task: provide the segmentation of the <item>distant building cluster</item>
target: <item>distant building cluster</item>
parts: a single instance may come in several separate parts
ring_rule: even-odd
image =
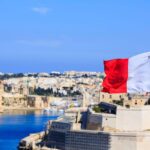
[[[15,74],[11,74],[13,73],[6,74],[0,73],[1,82],[0,85],[0,89],[1,105],[5,108],[39,108],[44,108],[49,107],[51,103],[55,100],[56,102],[56,98],[60,101],[65,100],[67,104],[65,104],[70,106],[68,107],[73,107],[74,103],[76,105],[72,100],[78,100],[78,104],[79,106],[84,105],[88,105],[91,103],[97,103],[99,102],[100,92],[100,86],[103,78],[103,74],[102,73],[92,72],[82,72],[70,71],[62,73],[54,71],[50,73],[31,73],[21,74],[23,73]],[[87,99],[85,103],[83,103],[83,99]]]

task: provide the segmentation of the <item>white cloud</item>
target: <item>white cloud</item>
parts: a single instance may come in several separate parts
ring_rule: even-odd
[[[31,11],[33,11],[40,14],[47,14],[49,12],[49,8],[45,7],[35,7],[31,9],[33,10]]]

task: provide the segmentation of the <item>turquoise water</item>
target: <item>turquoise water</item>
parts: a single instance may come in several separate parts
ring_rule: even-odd
[[[57,118],[57,116],[52,116],[45,114],[44,114],[40,111],[10,111],[8,112],[3,113],[5,114],[0,114],[0,150],[16,150],[19,142],[20,140],[31,133],[35,133],[43,130],[46,126],[47,121],[49,120],[53,120]]]

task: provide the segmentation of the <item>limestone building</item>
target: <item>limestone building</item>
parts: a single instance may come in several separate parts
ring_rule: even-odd
[[[35,108],[38,109],[45,108],[49,106],[49,102],[47,97],[45,96],[30,95],[28,96],[27,97],[27,107]]]
[[[47,147],[52,148],[57,148],[63,150],[75,150],[79,149],[86,150],[149,150],[150,144],[150,116],[149,118],[150,110],[150,105],[142,106],[130,107],[130,108],[122,106],[112,105],[114,104],[102,103],[101,108],[103,107],[103,111],[96,113],[93,108],[89,108],[88,112],[83,114],[82,113],[81,122],[78,122],[76,118],[71,118],[69,119],[63,118],[57,121],[53,121],[50,125],[48,134],[46,142]],[[87,123],[84,125],[83,127],[83,123]]]
[[[103,102],[112,103],[121,105],[127,107],[139,106],[143,106],[147,104],[150,104],[150,94],[148,93],[147,95],[147,93],[140,95],[142,94],[125,94],[127,93],[112,94],[108,93],[100,92],[100,100],[98,101]]]

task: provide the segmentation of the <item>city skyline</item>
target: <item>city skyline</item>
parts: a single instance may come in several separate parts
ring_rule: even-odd
[[[0,72],[40,72],[61,71],[61,72],[69,70],[86,71],[103,71],[103,60],[115,58],[127,58],[150,50],[149,36],[150,32],[149,28],[150,24],[149,16],[150,12],[149,8],[150,2],[147,0],[143,2],[134,0],[132,1],[124,1],[120,2],[119,0],[111,1],[101,1],[97,0],[93,1],[88,0],[78,1],[71,1],[67,0],[62,2],[61,0],[54,1],[46,0],[21,0],[23,1],[15,0],[11,1],[7,0],[2,0],[0,3],[0,17],[1,21],[0,36],[0,47],[1,51],[0,68]]]

